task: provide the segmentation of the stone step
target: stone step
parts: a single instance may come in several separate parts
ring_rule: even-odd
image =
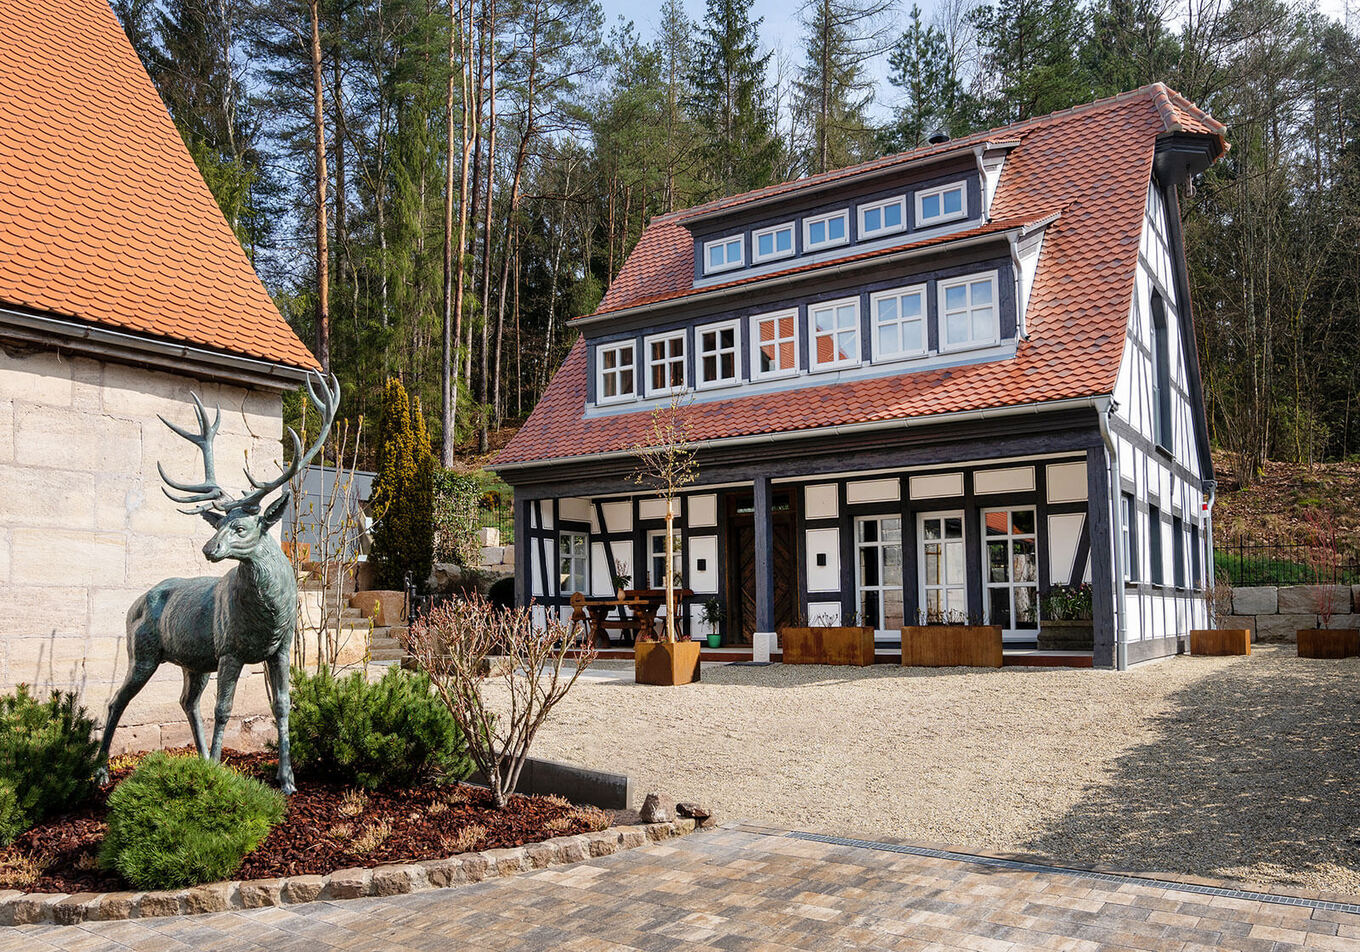
[[[370,645],[369,654],[370,661],[400,661],[404,659],[406,655],[403,649],[399,647],[391,648],[381,648]]]

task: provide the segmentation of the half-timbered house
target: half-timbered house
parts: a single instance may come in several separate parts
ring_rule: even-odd
[[[515,489],[519,599],[540,611],[565,612],[571,593],[609,594],[622,573],[644,588],[674,570],[689,591],[681,622],[693,627],[703,603],[716,597],[726,608],[723,645],[749,646],[758,660],[777,650],[777,628],[796,619],[860,620],[889,651],[904,624],[946,620],[999,625],[1009,646],[1033,646],[1044,623],[1040,597],[1053,585],[1091,582],[1094,591],[1094,664],[1117,667],[1177,652],[1207,614],[1202,594],[1210,574],[1212,480],[1176,192],[1225,151],[1224,127],[1180,95],[1159,84],[1069,110],[654,218],[596,310],[571,322],[581,335],[526,424],[492,465]],[[629,479],[652,412],[677,396],[700,472],[679,503],[675,564],[667,565],[663,504]]]

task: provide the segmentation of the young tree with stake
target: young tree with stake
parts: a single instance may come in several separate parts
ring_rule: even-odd
[[[666,504],[665,521],[665,595],[666,617],[664,641],[675,642],[675,602],[673,560],[675,545],[674,531],[675,499],[679,491],[696,480],[698,471],[695,452],[688,438],[688,425],[680,399],[677,395],[667,406],[654,409],[651,414],[646,435],[632,450],[639,461],[633,478],[637,484],[653,489]]]

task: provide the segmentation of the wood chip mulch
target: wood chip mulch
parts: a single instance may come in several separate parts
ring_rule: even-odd
[[[414,788],[365,791],[322,777],[310,777],[298,772],[298,792],[289,798],[286,817],[245,860],[235,879],[263,879],[310,874],[322,875],[341,869],[440,858],[462,852],[514,846],[601,829],[615,821],[608,811],[576,807],[557,797],[513,796],[503,811],[495,810],[489,790],[464,784],[425,784]],[[111,782],[79,811],[49,819],[24,833],[0,853],[0,888],[36,892],[103,892],[130,889],[117,874],[99,869],[96,858],[105,833],[106,799],[114,787],[133,770],[132,762],[111,770]],[[270,754],[226,750],[223,762],[272,785],[278,760]]]

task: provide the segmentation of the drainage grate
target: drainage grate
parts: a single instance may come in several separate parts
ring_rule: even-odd
[[[1232,898],[1291,906],[1337,911],[1360,915],[1360,904],[1308,899],[1251,891],[1209,886],[1026,862],[964,853],[812,833],[794,831],[784,835],[790,838],[843,846],[976,864],[1024,872],[1053,873],[1118,885],[1128,884],[1173,890],[1201,895]]]

